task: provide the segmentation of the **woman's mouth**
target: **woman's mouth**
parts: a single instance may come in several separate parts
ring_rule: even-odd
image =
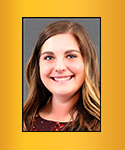
[[[57,82],[64,82],[68,81],[73,78],[73,75],[69,76],[64,76],[60,77],[62,76],[56,77],[52,77],[50,78]]]

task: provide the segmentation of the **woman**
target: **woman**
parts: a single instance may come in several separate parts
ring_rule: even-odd
[[[81,25],[67,21],[58,21],[47,26],[40,34],[35,46],[34,51],[28,63],[26,71],[26,75],[29,87],[29,94],[27,100],[24,105],[23,110],[23,130],[26,131],[100,131],[100,103],[99,80],[98,65],[97,61],[96,54],[94,47],[88,35],[85,30]]]

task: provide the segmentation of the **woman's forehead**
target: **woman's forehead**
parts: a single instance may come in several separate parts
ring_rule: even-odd
[[[42,53],[46,51],[57,51],[61,50],[59,51],[64,50],[76,50],[80,51],[79,48],[78,44],[76,40],[73,35],[72,35],[68,33],[66,34],[60,34],[53,36],[46,40],[44,44],[42,45],[41,49]]]

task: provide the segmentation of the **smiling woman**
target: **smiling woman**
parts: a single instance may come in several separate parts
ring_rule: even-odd
[[[53,99],[55,99],[54,97],[56,97],[60,96],[59,100],[60,99],[61,101],[61,95],[64,99],[65,96],[65,100],[70,99],[74,93],[76,93],[82,85],[84,80],[84,62],[79,48],[77,42],[74,37],[70,34],[64,33],[66,34],[59,34],[51,37],[47,40],[45,42],[41,48],[41,56],[39,62],[40,74],[41,80],[43,83],[51,93],[53,93]],[[55,114],[54,117],[56,116]]]
[[[97,61],[96,54],[94,47],[88,35],[82,26],[78,24],[67,21],[58,21],[47,26],[40,34],[35,46],[34,51],[31,57],[27,66],[26,73],[27,79],[29,86],[29,94],[27,100],[24,105],[23,110],[23,130],[26,131],[100,131],[100,103],[99,80],[98,65]]]

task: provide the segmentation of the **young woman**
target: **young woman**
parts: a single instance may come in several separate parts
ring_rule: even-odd
[[[58,21],[47,26],[40,34],[35,46],[34,51],[29,61],[26,71],[26,75],[29,87],[29,94],[27,100],[24,105],[23,110],[23,130],[26,131],[100,131],[100,103],[99,80],[98,65],[97,60],[96,53],[93,45],[88,35],[83,27],[79,24],[67,21]]]

